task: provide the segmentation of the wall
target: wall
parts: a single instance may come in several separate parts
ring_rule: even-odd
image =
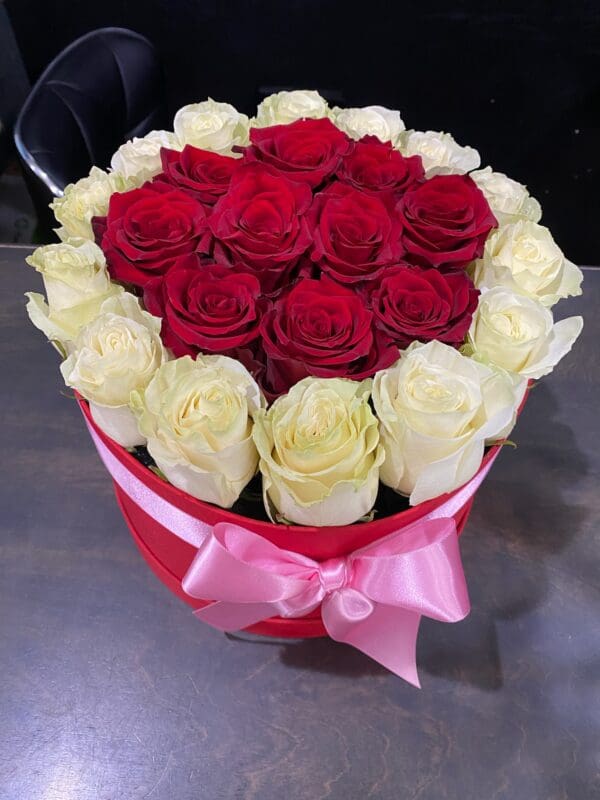
[[[408,127],[451,130],[459,141],[479,148],[483,161],[528,184],[544,206],[544,218],[568,256],[580,263],[600,263],[600,193],[597,188],[600,171],[600,10],[596,2],[475,2],[372,2],[361,4],[328,0],[211,0],[102,0],[98,3],[57,0],[8,0],[7,4],[30,77],[35,78],[46,63],[69,41],[87,30],[107,25],[125,25],[148,35],[158,46],[164,59],[171,108],[193,99],[210,96],[229,100],[250,111],[262,85],[313,87],[341,92],[347,104],[379,103],[400,108]]]
[[[9,156],[11,143],[10,136],[11,129],[19,109],[27,95],[29,87],[24,67],[5,6],[0,0],[0,174]]]

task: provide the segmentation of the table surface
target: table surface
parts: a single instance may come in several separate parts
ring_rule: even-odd
[[[233,641],[201,623],[155,579],[138,553],[114,501],[110,480],[96,455],[74,402],[64,395],[55,352],[26,320],[22,293],[39,287],[38,275],[24,264],[25,248],[0,247],[0,341],[2,449],[0,569],[0,800],[230,800],[295,800],[389,798],[395,800],[587,800],[600,795],[600,743],[599,424],[600,271],[585,270],[585,297],[559,304],[560,315],[583,313],[587,324],[574,352],[535,389],[513,435],[519,450],[505,449],[481,490],[461,545],[472,605],[470,617],[454,626],[423,620],[417,649],[423,690],[410,687],[360,653],[326,639],[284,644]]]

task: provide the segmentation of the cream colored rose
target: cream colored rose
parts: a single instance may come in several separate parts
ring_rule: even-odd
[[[158,174],[162,171],[162,166],[160,154],[161,148],[180,149],[179,143],[174,133],[162,130],[152,131],[142,138],[136,137],[120,146],[111,159],[111,166],[112,170],[124,176],[132,185],[138,187]]]
[[[471,177],[477,184],[485,196],[500,226],[515,222],[521,219],[527,219],[538,223],[542,215],[541,207],[538,201],[530,196],[525,186],[499,172],[493,172],[489,166],[484,169],[472,172]]]
[[[73,351],[60,367],[66,384],[74,388],[90,402],[90,410],[95,421],[109,436],[126,448],[144,443],[145,439],[138,431],[136,420],[129,407],[130,392],[145,388],[158,368],[167,358],[160,337],[161,320],[142,310],[137,299],[133,295],[124,292],[105,301],[102,305],[99,316],[80,331],[74,343]]]
[[[83,239],[72,239],[65,243],[53,244],[38,248],[26,261],[42,275],[48,302],[39,293],[27,293],[28,300],[27,310],[33,324],[45,334],[49,340],[59,344],[64,351],[68,351],[71,343],[81,328],[97,316],[103,303],[109,296],[120,293],[123,289],[110,281],[103,252],[94,243]]]
[[[310,526],[343,525],[353,523],[371,510],[377,497],[380,465],[383,459],[376,419],[368,405],[371,381],[355,382],[343,379],[326,379],[306,378],[293,386],[287,394],[277,399],[268,411],[257,414],[253,434],[260,456],[260,470],[263,476],[263,489],[267,511],[271,514],[271,505],[284,520]]]
[[[474,281],[479,289],[489,289],[499,286],[538,300],[545,306],[552,307],[559,299],[569,296],[581,295],[582,273],[576,265],[566,259],[547,228],[527,220],[520,220],[515,223],[503,226],[492,232],[486,241],[482,259],[475,262],[474,271]]]
[[[63,226],[57,231],[61,239],[65,240],[70,237],[76,237],[93,240],[94,236],[91,224],[92,217],[106,215],[110,197],[115,192],[125,191],[131,187],[123,176],[117,173],[108,173],[93,166],[88,176],[66,187],[62,196],[55,199],[51,206],[57,221]]]
[[[199,148],[224,154],[233,155],[231,148],[236,145],[244,145],[248,143],[249,120],[247,116],[240,113],[230,104],[215,101],[210,98],[205,101],[184,106],[176,114],[174,120],[174,128],[180,147],[189,144]]]
[[[326,100],[313,90],[293,90],[291,91],[280,91],[265,98],[258,106],[256,116],[251,122],[252,127],[264,127],[290,123],[300,119],[317,119],[329,116],[329,108]]]
[[[449,133],[430,131],[409,131],[402,138],[400,149],[405,156],[420,155],[427,178],[442,174],[464,174],[478,168],[481,160],[478,152],[472,147],[459,145]]]
[[[227,508],[231,507],[256,472],[259,457],[252,436],[252,419],[265,403],[257,384],[240,362],[224,356],[201,355],[195,360],[188,356],[166,363],[157,371],[145,390],[134,392],[131,398],[132,407],[138,419],[139,429],[147,439],[148,450],[169,481],[177,487],[202,500]]]
[[[552,313],[538,301],[528,297],[521,296],[499,286],[483,293],[480,297],[478,309],[473,318],[467,341],[467,347],[477,359],[500,367],[528,379],[537,379],[551,372],[556,365],[571,349],[583,326],[582,317],[571,317],[554,323]]]
[[[367,135],[375,136],[382,142],[391,142],[396,145],[401,133],[405,130],[405,126],[398,111],[379,106],[366,106],[368,107],[342,109],[337,107],[333,109],[333,120],[337,127],[344,131],[352,138],[357,140]]]
[[[394,366],[375,374],[372,396],[380,427],[381,440],[385,449],[385,459],[380,472],[381,481],[398,492],[410,496],[410,503],[414,505],[458,488],[465,483],[477,472],[482,460],[486,443],[506,436],[514,424],[517,409],[526,388],[526,381],[513,381],[509,376],[463,356],[456,349],[437,341],[432,341],[426,344],[412,343]]]

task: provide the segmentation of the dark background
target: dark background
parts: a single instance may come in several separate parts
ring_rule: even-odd
[[[92,3],[70,0],[7,0],[6,5],[30,80],[34,81],[46,64],[69,42],[90,29],[111,25],[129,27],[150,37],[163,56],[170,109],[207,96],[229,101],[250,114],[263,86],[313,88],[341,94],[345,105],[380,104],[399,109],[408,128],[450,130],[459,142],[477,147],[486,163],[527,184],[543,205],[545,222],[569,257],[580,263],[600,263],[600,194],[597,187],[600,170],[600,6],[597,2],[439,2],[354,3],[325,0],[105,0]]]

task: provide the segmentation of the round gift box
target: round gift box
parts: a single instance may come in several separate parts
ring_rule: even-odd
[[[398,513],[372,521],[339,527],[320,527],[292,526],[261,521],[240,515],[197,499],[161,479],[126,450],[111,439],[94,423],[87,403],[78,398],[79,405],[88,423],[105,446],[120,463],[140,481],[159,496],[181,510],[211,526],[219,522],[234,523],[264,537],[279,547],[302,554],[317,561],[344,556],[421,519],[452,497],[454,493],[446,494]],[[117,501],[131,533],[142,555],[157,577],[177,596],[195,609],[206,606],[209,601],[201,601],[184,593],[181,583],[197,551],[194,547],[169,531],[138,506],[115,482],[114,484]],[[326,635],[319,608],[302,618],[286,618],[274,617],[247,629],[251,633],[282,638],[312,638]],[[473,501],[472,497],[454,516],[459,535],[465,526]],[[498,450],[496,446],[488,449],[479,471],[484,469]]]

